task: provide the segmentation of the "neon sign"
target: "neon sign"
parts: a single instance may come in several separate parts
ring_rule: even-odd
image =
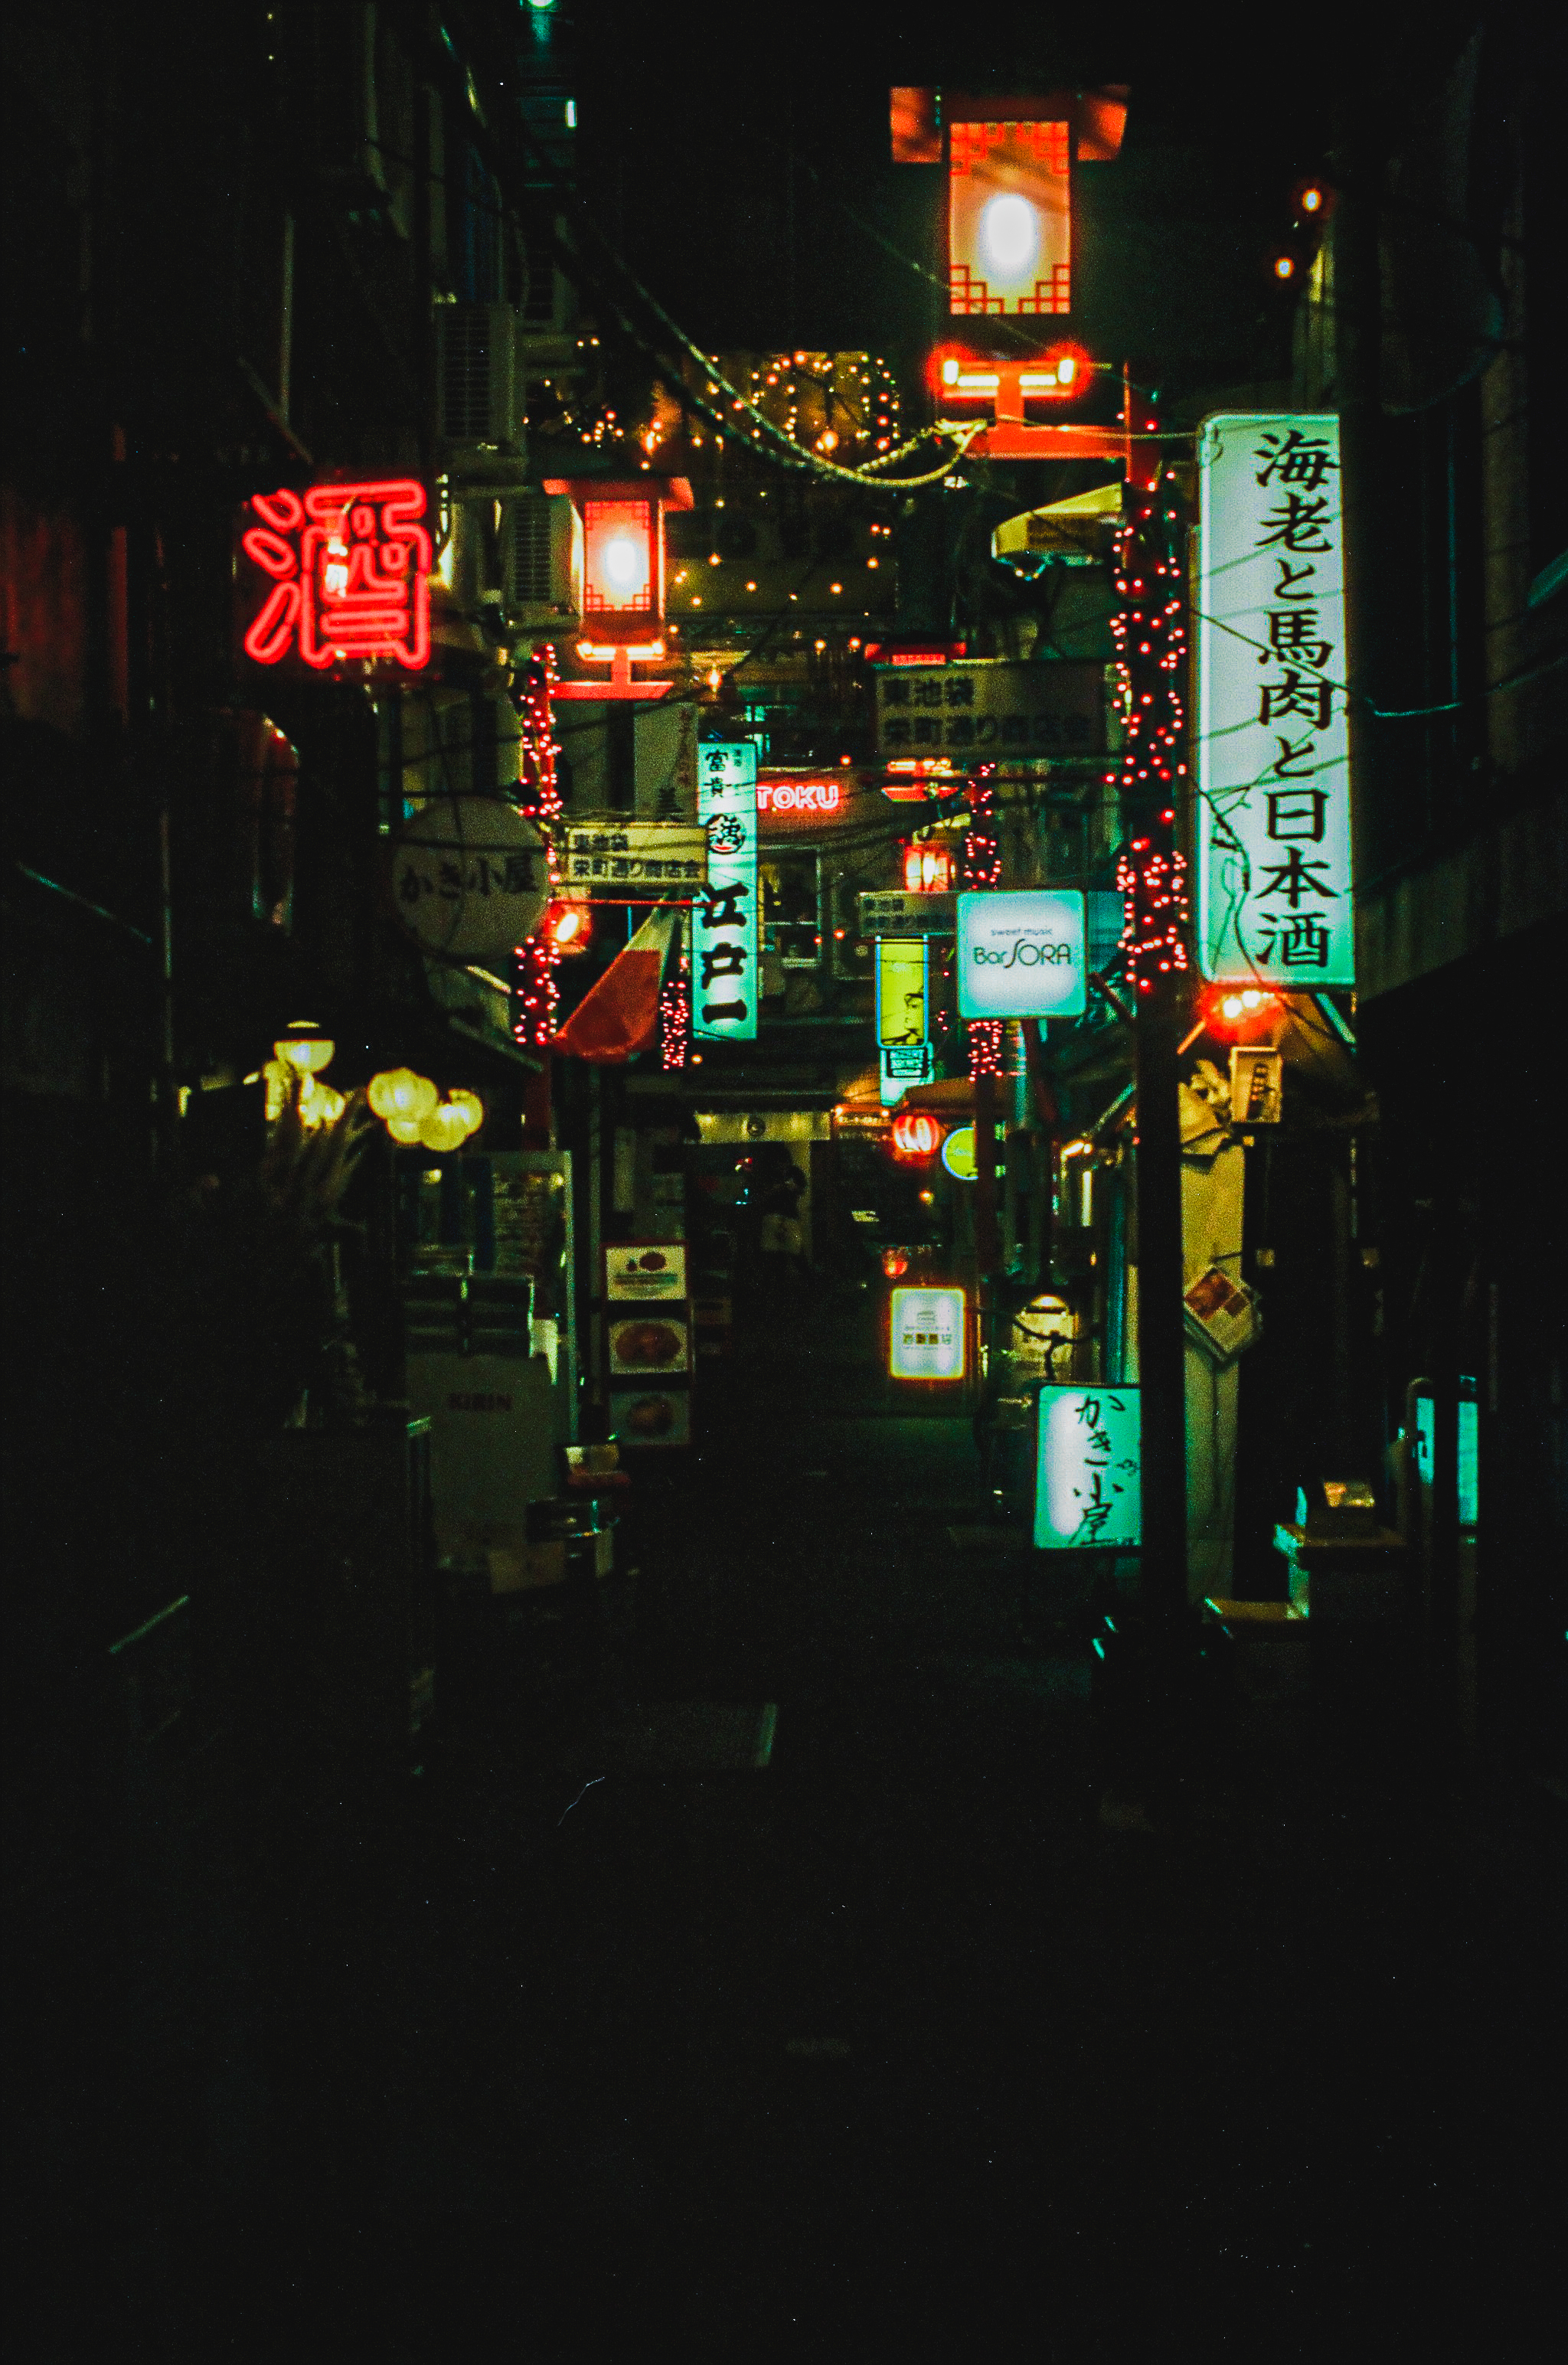
[[[844,783],[838,780],[795,781],[760,780],[757,790],[757,809],[760,817],[803,819],[838,816],[844,809],[845,798]]]
[[[426,490],[417,480],[401,479],[312,487],[301,496],[289,488],[253,497],[248,506],[259,521],[242,533],[241,550],[274,587],[242,638],[246,654],[259,664],[275,665],[293,650],[317,671],[349,660],[382,660],[421,670],[430,658],[429,574],[434,560],[431,536],[420,521],[426,511]]]
[[[892,1140],[895,1150],[901,1155],[923,1160],[935,1155],[942,1143],[943,1132],[939,1122],[927,1112],[903,1113],[893,1119]]]

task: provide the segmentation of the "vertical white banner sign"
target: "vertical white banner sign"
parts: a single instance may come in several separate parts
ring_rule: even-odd
[[[1200,432],[1200,556],[1198,598],[1198,960],[1209,981],[1296,988],[1353,985],[1355,973],[1348,746],[1339,424],[1336,414],[1219,414],[1205,419]]]
[[[758,974],[756,743],[753,742],[700,745],[698,750],[699,815],[708,839],[708,881],[692,909],[692,1033],[700,1039],[755,1040],[757,1031]]]

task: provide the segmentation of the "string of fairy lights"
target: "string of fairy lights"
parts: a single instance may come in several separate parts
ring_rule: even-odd
[[[559,999],[557,970],[560,957],[550,923],[558,892],[560,873],[554,830],[564,807],[555,772],[559,745],[554,735],[552,702],[555,675],[554,650],[548,644],[535,653],[524,667],[512,693],[520,719],[520,772],[518,809],[538,824],[546,842],[551,901],[538,927],[512,954],[513,1036],[520,1045],[532,1048],[546,1048],[555,1035]]]
[[[1126,902],[1117,963],[1139,1000],[1153,995],[1161,982],[1187,970],[1189,913],[1185,859],[1176,843],[1177,803],[1189,769],[1182,757],[1187,723],[1184,685],[1187,635],[1182,585],[1183,523],[1170,489],[1158,482],[1136,498],[1115,536],[1114,585],[1121,607],[1112,622],[1125,703],[1124,745],[1116,784],[1130,835],[1118,858],[1116,884]]]
[[[998,888],[1002,877],[1002,855],[996,822],[995,764],[980,766],[970,777],[969,786],[969,825],[963,836],[960,859],[962,884],[967,891]],[[969,1021],[966,1028],[969,1070],[971,1079],[1004,1074],[1005,1023],[998,1020]]]

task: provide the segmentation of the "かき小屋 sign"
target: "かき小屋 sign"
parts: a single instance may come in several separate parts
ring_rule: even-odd
[[[1140,1398],[1137,1385],[1047,1384],[1041,1388],[1038,1404],[1035,1543],[1040,1549],[1137,1548],[1141,1544],[1141,1456]]]

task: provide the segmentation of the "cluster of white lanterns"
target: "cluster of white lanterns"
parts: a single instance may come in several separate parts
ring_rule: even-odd
[[[442,1097],[435,1083],[408,1068],[382,1071],[371,1079],[365,1098],[395,1143],[438,1152],[456,1151],[486,1119],[483,1103],[474,1092],[461,1088]],[[274,1058],[262,1071],[267,1086],[266,1119],[275,1123],[293,1093],[302,1125],[309,1131],[338,1121],[347,1109],[347,1095],[321,1080],[335,1055],[336,1044],[315,1022],[296,1021],[274,1045]]]
[[[436,1152],[454,1152],[484,1123],[484,1106],[476,1093],[461,1088],[442,1098],[434,1082],[409,1069],[400,1068],[377,1073],[369,1083],[366,1098],[374,1114],[383,1121],[392,1140],[405,1146],[418,1145]]]

